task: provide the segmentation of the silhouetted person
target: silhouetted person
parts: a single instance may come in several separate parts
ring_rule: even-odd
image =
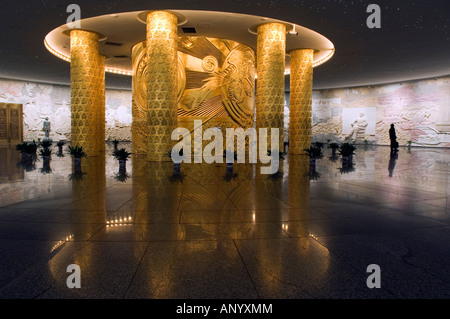
[[[398,143],[396,139],[396,133],[395,129],[394,124],[391,124],[391,126],[389,130],[390,143],[391,153],[395,153],[398,152]]]
[[[389,173],[389,177],[391,177],[393,176],[393,172],[396,164],[396,160],[398,159],[398,154],[395,152],[391,152],[390,157],[388,169]]]

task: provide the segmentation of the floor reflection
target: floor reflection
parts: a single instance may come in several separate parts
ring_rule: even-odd
[[[439,252],[441,259],[432,262],[450,262],[447,256],[450,223],[449,210],[449,149],[401,149],[395,158],[390,156],[389,147],[373,147],[357,149],[350,165],[343,163],[341,158],[326,150],[312,171],[307,155],[289,155],[281,160],[278,175],[261,175],[260,165],[235,163],[232,167],[222,164],[181,164],[179,170],[170,162],[148,162],[145,156],[134,154],[127,163],[126,175],[120,173],[118,161],[112,157],[113,145],[108,145],[102,156],[82,158],[81,173],[75,170],[71,156],[52,156],[47,167],[39,157],[35,165],[40,169],[28,170],[18,164],[21,158],[13,147],[0,147],[0,256],[5,268],[14,268],[25,259],[35,257],[28,253],[14,259],[8,259],[6,245],[25,240],[45,249],[38,250],[40,259],[49,263],[42,277],[51,274],[51,283],[40,296],[95,297],[182,298],[267,297],[305,298],[327,296],[330,290],[340,297],[378,297],[418,293],[413,291],[401,291],[394,287],[374,294],[358,284],[366,260],[352,255],[350,247],[367,248],[369,258],[387,258],[369,238],[379,236],[383,247],[390,246],[400,272],[406,266],[401,262],[406,243],[403,236],[407,231],[417,246],[416,254],[425,256],[431,248]],[[69,293],[65,287],[65,268],[69,262],[79,264],[85,272],[85,283],[90,289]],[[7,273],[0,283],[0,296],[9,296],[13,287],[26,295],[16,276],[28,281],[26,270]],[[433,271],[439,267],[432,263],[424,272],[441,280],[442,273]],[[443,284],[436,286],[442,297],[447,286]],[[114,265],[119,267],[110,273],[106,270]],[[213,283],[216,289],[209,289]]]

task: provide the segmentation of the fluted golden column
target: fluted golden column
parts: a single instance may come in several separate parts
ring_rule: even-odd
[[[277,23],[267,23],[259,26],[257,30],[257,75],[256,122],[257,128],[267,128],[270,135],[270,128],[279,128],[280,140],[280,148],[283,144],[284,114],[285,65],[286,29],[285,25]],[[270,148],[270,137],[267,144]]]
[[[178,53],[177,18],[173,13],[162,11],[154,11],[147,14],[147,55],[148,61],[147,110],[149,130],[148,141],[148,149],[147,158],[151,161],[159,161],[168,160],[167,154],[171,149],[173,145],[171,138],[171,134],[177,125],[177,81]]]
[[[305,154],[304,149],[310,147],[311,141],[311,127],[312,105],[313,66],[313,55],[314,51],[311,49],[298,49],[290,52],[291,59],[290,66],[290,103],[289,144],[289,154]]]
[[[97,113],[98,129],[98,138],[97,140],[99,144],[98,148],[100,152],[104,152],[106,149],[106,135],[105,137],[106,129],[106,122],[105,115],[106,114],[105,103],[105,56],[99,54],[99,62],[98,66],[99,76],[99,92],[98,90],[99,98],[99,109]]]
[[[78,145],[83,147],[89,156],[96,156],[103,147],[104,139],[104,133],[99,132],[104,128],[105,115],[104,108],[105,99],[104,94],[105,90],[104,71],[105,73],[104,57],[100,57],[98,43],[99,35],[92,32],[80,30],[73,30],[70,34],[71,56],[71,117],[72,121],[71,125],[72,145]]]

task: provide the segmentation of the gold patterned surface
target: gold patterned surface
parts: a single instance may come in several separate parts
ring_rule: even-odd
[[[227,128],[253,127],[255,106],[255,53],[251,48],[234,41],[220,39],[200,37],[180,37],[178,49],[177,106],[177,126],[187,128],[192,132],[194,120],[203,120],[203,130],[213,127],[220,127],[223,131]],[[147,116],[148,64],[147,45],[145,41],[134,46],[132,55],[133,63],[133,121],[132,128],[134,153],[143,154],[147,153],[147,142],[148,128],[145,124]]]
[[[213,38],[199,37],[195,39],[182,37],[180,41],[179,53],[185,63],[186,72],[186,87],[178,109],[178,126],[189,129],[192,133],[194,129],[193,120],[201,120],[203,131],[209,128],[216,128],[221,130],[224,136],[226,128],[245,128],[253,127],[255,105],[254,101],[255,73],[255,53],[251,48],[234,41]],[[203,147],[210,142],[203,140]]]
[[[308,157],[304,155],[298,155],[294,156],[290,156],[288,162],[288,173],[289,177],[288,182],[288,195],[287,202],[290,207],[297,208],[309,207],[310,189],[310,179],[309,174],[310,166],[310,162]]]
[[[99,99],[98,112],[96,112],[97,117],[98,133],[98,137],[97,141],[99,142],[98,148],[100,152],[104,152],[106,148],[106,123],[105,116],[106,112],[105,99],[105,56],[99,55],[98,69],[99,75],[98,74],[99,80],[98,91]]]
[[[279,128],[280,138],[279,144],[281,147],[283,140],[284,113],[285,61],[286,33],[286,29],[285,25],[277,23],[267,23],[259,26],[257,30],[257,74],[258,78],[257,82],[256,115],[256,122],[257,128]],[[270,147],[270,138],[268,142],[268,147]]]
[[[147,118],[147,76],[148,72],[147,65],[147,53],[146,42],[141,42],[133,47],[132,52],[133,73],[132,80],[132,142],[132,153],[137,154],[147,154],[148,125]]]
[[[105,121],[104,104],[105,100],[104,59],[99,56],[98,45],[99,34],[81,30],[74,30],[70,32],[71,54],[71,112],[72,120],[71,131],[72,145],[78,145],[83,147],[89,156],[95,156],[99,154],[99,150],[104,148],[104,124],[100,124]],[[100,132],[103,128],[103,134]]]
[[[132,119],[133,117],[132,126],[133,153],[138,154],[147,154],[148,142],[148,128],[147,113],[148,109],[147,105],[148,87],[148,69],[147,42],[145,41],[135,45],[132,50],[133,75],[132,78]],[[178,66],[177,70],[178,74],[177,79],[177,106],[180,101],[184,93],[186,79],[184,65],[183,61],[178,56]]]
[[[149,161],[163,161],[168,159],[166,155],[173,145],[171,138],[171,134],[177,125],[177,90],[178,54],[177,17],[169,12],[159,11],[154,11],[147,14],[147,54],[148,58],[147,65],[148,70],[147,83],[147,119],[149,127],[147,157]]]
[[[253,127],[253,123],[255,106],[255,92],[254,88],[255,84],[255,54],[250,48],[244,45],[240,44],[230,52],[226,59],[223,69],[223,79],[221,89],[223,99],[223,103],[230,117],[239,124],[243,128]]]
[[[80,223],[90,223],[88,222],[103,223],[106,221],[106,194],[105,190],[106,186],[106,178],[105,155],[104,153],[99,156],[94,157],[82,158],[81,167],[83,175],[78,178],[72,177],[72,209],[74,212],[73,219]]]
[[[299,49],[290,52],[291,56],[290,93],[290,123],[289,150],[290,154],[304,154],[304,149],[310,147],[311,141],[311,127],[312,105],[312,98],[313,66],[312,68],[314,50],[310,49]]]

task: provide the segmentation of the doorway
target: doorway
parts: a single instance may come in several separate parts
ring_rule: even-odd
[[[23,108],[22,104],[0,103],[0,143],[5,143],[18,144],[23,142]]]

